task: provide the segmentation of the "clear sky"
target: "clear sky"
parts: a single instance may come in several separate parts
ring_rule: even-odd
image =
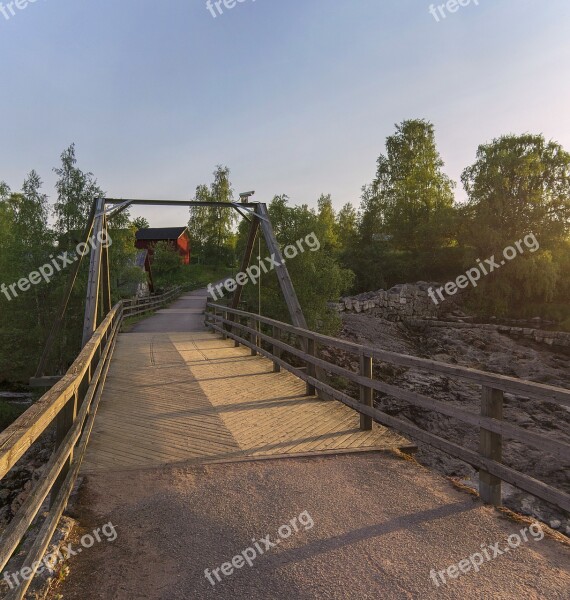
[[[216,163],[230,166],[236,192],[256,189],[255,200],[269,201],[275,194],[288,193],[293,203],[315,205],[320,193],[331,193],[336,207],[350,201],[358,205],[361,186],[373,178],[376,160],[396,123],[407,118],[427,118],[433,122],[447,173],[457,181],[463,168],[474,161],[477,145],[505,133],[541,133],[570,149],[570,3],[566,0],[477,0],[437,20],[429,13],[430,0],[245,0],[213,18],[204,0],[38,0],[12,15],[2,0],[8,19],[0,13],[0,109],[1,121],[0,178],[18,190],[27,171],[38,170],[53,201],[53,172],[62,150],[75,141],[81,169],[92,171],[109,196],[187,199],[193,195],[196,185],[209,182]],[[177,225],[187,220],[186,210],[155,208],[141,211],[156,226]]]

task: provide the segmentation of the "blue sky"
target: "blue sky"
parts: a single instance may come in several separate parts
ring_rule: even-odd
[[[203,0],[39,0],[7,19],[0,14],[0,108],[1,120],[0,178],[17,190],[30,169],[38,170],[53,201],[54,168],[62,150],[75,141],[81,169],[93,171],[104,190],[112,197],[191,198],[197,184],[209,182],[216,163],[229,165],[236,192],[256,189],[256,201],[269,201],[275,194],[288,193],[293,203],[315,205],[320,193],[331,193],[336,207],[350,201],[358,205],[361,186],[373,179],[376,160],[396,123],[408,118],[427,118],[435,124],[438,144],[449,175],[457,181],[463,168],[474,161],[477,145],[505,133],[539,132],[570,149],[570,45],[568,32],[570,3],[566,0],[479,0],[436,22],[425,0],[246,0],[213,19]],[[140,209],[155,226],[176,225],[187,220],[186,210]]]

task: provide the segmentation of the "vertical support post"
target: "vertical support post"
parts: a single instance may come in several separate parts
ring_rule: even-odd
[[[223,319],[227,320],[227,318],[228,314],[226,310],[224,310],[223,309],[222,314]],[[227,329],[227,325],[224,323],[222,323],[222,327],[224,331],[224,333]],[[223,339],[227,341],[228,337],[225,332],[224,334],[223,332]]]
[[[237,324],[241,324],[241,319],[239,315],[233,315],[231,318],[232,322],[237,322]],[[234,334],[239,336],[241,334],[240,330],[232,325],[231,329]],[[240,342],[236,340],[234,342],[234,347],[239,348],[240,346]]]
[[[500,507],[502,504],[502,495],[501,493],[502,483],[501,479],[489,473],[483,469],[479,469],[479,491],[481,498],[485,503]],[[499,420],[503,420],[503,408],[504,402],[503,391],[485,386],[482,387],[481,416],[490,417]],[[481,427],[480,436],[480,454],[485,458],[491,459],[498,462],[502,460],[502,435],[487,430]]]
[[[97,317],[101,269],[102,245],[100,241],[103,231],[105,199],[98,199],[97,204],[93,230],[93,247],[90,259],[90,266],[85,309],[85,313],[82,346],[84,347],[91,338],[97,327]]]
[[[249,327],[254,330],[257,331],[257,322],[254,318],[249,318],[248,323],[249,321]],[[253,331],[250,335],[250,340],[253,345],[257,345],[258,341],[257,336]],[[251,356],[257,356],[257,352],[256,350],[252,348],[251,351]]]
[[[310,338],[306,340],[307,354],[313,357],[316,356],[316,345],[314,340]],[[307,374],[311,377],[316,378],[316,370],[315,365],[307,361]],[[306,396],[312,396],[316,394],[316,389],[314,385],[307,382],[306,387]]]
[[[274,340],[280,341],[280,329],[274,325],[273,327],[272,336]],[[272,354],[277,358],[281,358],[281,349],[274,345],[272,348]],[[281,367],[279,363],[275,362],[273,364],[273,373],[277,373],[281,372]]]
[[[58,414],[56,418],[56,435],[55,446],[56,450],[60,447],[64,439],[71,428],[76,417],[77,411],[78,396],[76,392],[72,398],[70,398]],[[61,471],[53,485],[50,497],[50,508],[54,505],[57,496],[69,471],[70,466],[73,459],[73,450],[72,450]]]
[[[102,250],[102,263],[101,267],[102,287],[102,303],[103,315],[105,316],[110,312],[112,307],[111,294],[110,269],[108,235],[107,219],[105,217],[104,226],[105,238],[106,242]]]
[[[373,375],[373,361],[372,357],[361,354],[360,359],[360,376],[372,379]],[[367,386],[360,385],[360,402],[362,405],[372,407],[373,405],[373,389]],[[360,416],[360,431],[368,431],[372,430],[373,422],[372,417],[361,413]]]

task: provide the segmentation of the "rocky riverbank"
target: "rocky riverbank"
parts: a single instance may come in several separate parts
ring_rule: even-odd
[[[342,313],[343,329],[341,336],[352,341],[397,352],[488,371],[570,389],[570,352],[565,348],[550,348],[525,337],[514,339],[495,329],[489,330],[467,325],[457,329],[452,323],[432,327],[428,321],[418,321],[414,324],[384,319],[382,307],[358,314],[346,311]],[[382,364],[377,367],[375,377],[450,404],[478,412],[480,407],[480,387],[474,384],[413,369],[398,368]],[[511,394],[505,394],[505,419],[521,427],[570,443],[570,409],[553,403],[533,401]],[[478,448],[479,432],[470,426],[384,395],[376,396],[377,406],[387,413],[417,425],[428,431],[474,450]],[[504,463],[570,493],[570,466],[540,450],[506,439],[503,453]],[[570,536],[570,516],[536,499],[505,484],[505,504],[512,509],[538,518]],[[420,462],[448,476],[453,477],[474,488],[478,486],[476,469],[422,443],[418,443],[419,450],[416,456]],[[357,371],[357,357],[338,352],[334,357],[338,363]]]

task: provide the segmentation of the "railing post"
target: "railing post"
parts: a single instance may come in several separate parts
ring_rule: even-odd
[[[312,357],[316,356],[316,347],[314,339],[309,338],[307,341],[307,353]],[[316,370],[315,365],[307,361],[307,375],[314,378],[316,377]],[[308,382],[307,381],[306,388],[306,396],[312,396],[316,394],[316,389],[314,385]]]
[[[373,361],[372,357],[366,356],[363,352],[360,356],[360,376],[372,379],[373,377]],[[360,385],[360,403],[365,406],[373,407],[373,389],[364,385]],[[373,422],[372,417],[361,413],[360,416],[360,430],[364,431],[368,431],[372,430]]]
[[[222,323],[222,328],[224,332],[223,335],[223,339],[227,341],[228,337],[225,332],[226,330],[227,332],[227,327],[226,323]],[[227,316],[228,316],[227,310],[223,310],[222,312],[222,316],[224,320],[227,320]]]
[[[55,451],[60,447],[73,424],[77,414],[78,398],[78,392],[76,392],[66,403],[56,417],[56,428]],[[57,496],[67,476],[73,457],[73,450],[72,450],[52,488],[50,498],[50,508],[54,505]]]
[[[241,322],[240,316],[234,314],[232,317],[232,323],[235,323],[240,324]],[[241,331],[233,325],[232,326],[232,333],[239,336],[241,333]],[[239,348],[240,346],[240,342],[236,340],[234,342],[234,347]]]
[[[272,336],[274,340],[280,341],[280,329],[274,325],[273,327]],[[277,358],[281,358],[281,349],[273,344],[272,351],[273,356]],[[274,361],[273,366],[273,373],[277,373],[281,372],[281,367],[279,363]]]
[[[205,313],[205,325],[207,326],[212,324],[213,323],[212,316],[214,312],[214,310],[211,306],[207,306]],[[213,329],[210,326],[209,329],[211,333],[215,333]]]
[[[479,491],[481,499],[486,503],[498,506],[502,506],[501,479],[489,473],[483,469],[479,469]],[[481,416],[493,418],[499,420],[503,420],[503,391],[485,386],[482,387]],[[487,430],[481,427],[480,434],[480,453],[482,457],[493,460],[500,463],[502,459],[502,435]]]
[[[249,327],[254,330],[257,331],[257,321],[252,317],[250,317],[248,321],[249,323]],[[252,344],[256,346],[258,342],[257,336],[255,332],[250,333],[250,340]],[[256,350],[252,348],[251,351],[251,356],[257,356],[257,352]]]

